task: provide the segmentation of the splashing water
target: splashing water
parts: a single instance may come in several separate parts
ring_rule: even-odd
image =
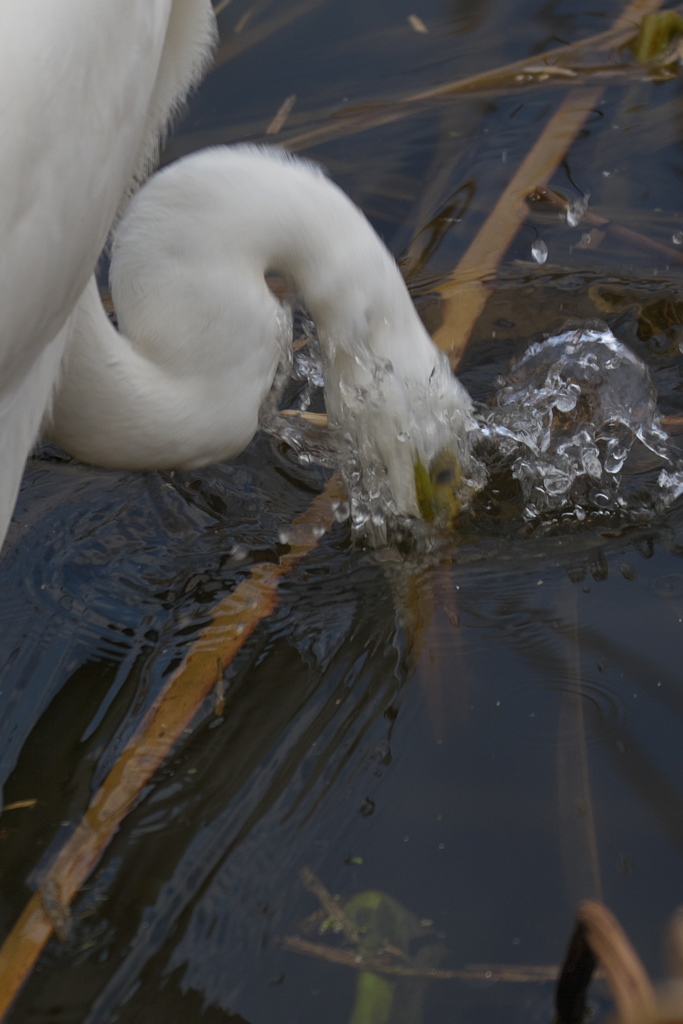
[[[260,410],[259,419],[261,428],[275,438],[285,443],[294,453],[302,465],[318,465],[332,469],[338,468],[338,458],[335,440],[330,432],[303,418],[285,418],[279,414],[279,408],[290,381],[303,386],[299,393],[295,409],[305,413],[309,408],[313,398],[324,386],[322,359],[315,325],[311,319],[302,315],[296,318],[297,334],[293,346],[291,341],[293,319],[290,313],[288,323],[283,319],[281,326],[281,360],[271,391]]]
[[[452,374],[446,357],[440,354],[430,378],[422,383],[404,381],[388,361],[379,360],[367,352],[357,360],[362,368],[349,383],[342,377],[331,399],[337,425],[323,429],[304,418],[276,415],[287,378],[304,385],[297,402],[300,411],[305,411],[324,382],[325,362],[312,321],[302,320],[303,337],[296,344],[293,358],[279,376],[261,415],[261,425],[269,433],[288,444],[301,462],[335,468],[342,474],[350,500],[334,511],[337,520],[350,519],[353,532],[375,547],[405,537],[428,541],[438,528],[447,525],[450,518],[486,480],[485,469],[472,453],[471,435],[479,434],[467,396]],[[429,526],[419,518],[424,512],[417,483],[422,470],[434,507]],[[406,487],[413,493],[414,515],[400,511],[407,506]]]
[[[485,485],[487,473],[482,460],[508,463],[521,486],[527,519],[534,520],[558,512],[581,521],[589,511],[651,515],[683,494],[683,465],[660,422],[655,387],[647,366],[600,321],[567,324],[561,333],[533,345],[511,363],[505,375],[499,378],[490,406],[481,407],[471,420],[464,420],[446,359],[418,395],[412,390],[410,409],[403,407],[401,425],[396,428],[395,448],[410,448],[418,436],[429,461],[440,448],[452,446],[462,466],[462,501]],[[396,385],[390,366],[373,365],[368,387],[343,390],[344,421],[356,424],[353,430],[324,429],[301,419],[285,419],[275,414],[282,386],[261,419],[266,430],[288,444],[303,464],[319,464],[342,471],[349,497],[334,514],[338,521],[350,520],[354,534],[377,546],[402,534],[428,536],[429,526],[399,517],[385,463],[369,433],[358,426],[385,406]],[[303,337],[285,374],[304,386],[297,401],[304,410],[323,383],[323,362],[313,324],[302,322]],[[653,494],[646,501],[627,494],[621,479],[622,468],[637,441],[664,462]]]
[[[594,321],[578,325],[569,323],[561,334],[530,346],[521,357],[513,361],[504,377],[498,379],[493,408],[482,415],[483,433],[511,463],[513,474],[521,484],[529,518],[561,508],[583,519],[586,508],[633,511],[620,486],[620,473],[636,439],[673,469],[674,457],[656,405],[656,390],[647,367],[637,356],[615,338],[605,323]],[[680,472],[661,471],[659,505],[672,501],[681,485]]]
[[[445,356],[440,356],[429,379],[421,383],[403,381],[390,364],[372,360],[363,386],[340,386],[336,399],[338,420],[342,425],[336,432],[342,472],[350,498],[351,521],[355,532],[374,545],[409,538],[411,543],[426,541],[439,529],[445,529],[487,478],[485,470],[473,453],[473,440],[478,431],[465,393],[464,405],[462,387],[455,379]],[[415,509],[413,515],[405,515],[408,487],[412,492]],[[373,424],[384,424],[382,436],[373,436]]]
[[[324,387],[324,381],[322,365],[322,357],[314,323],[306,318],[301,318],[301,325],[302,336],[294,348],[291,377],[295,380],[304,383],[304,388],[299,398],[298,407],[302,412],[309,408],[315,391]]]

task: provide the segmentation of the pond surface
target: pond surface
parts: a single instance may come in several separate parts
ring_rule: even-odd
[[[126,818],[74,905],[70,941],[51,940],[8,1017],[12,1024],[154,1022],[345,1024],[352,1020],[360,972],[323,958],[319,947],[343,948],[309,921],[320,904],[300,879],[306,867],[341,901],[378,889],[405,907],[410,952],[445,970],[484,964],[473,980],[398,981],[390,1014],[355,1015],[353,1024],[552,1020],[553,983],[492,981],[485,973],[495,965],[557,965],[562,959],[579,899],[598,895],[615,911],[654,977],[664,975],[663,931],[679,899],[683,860],[683,509],[680,502],[646,521],[602,515],[529,523],[508,476],[494,479],[476,514],[433,555],[389,557],[351,545],[347,523],[339,523],[280,581],[278,606],[256,629],[225,674],[223,699],[212,694]],[[0,918],[7,933],[50,862],[218,600],[233,590],[254,563],[274,562],[283,554],[282,532],[324,486],[327,475],[261,435],[237,461],[195,472],[135,474],[92,470],[45,445],[29,464],[0,571],[0,773],[6,803],[37,801],[4,813],[0,821]],[[426,322],[439,323],[434,286],[454,268],[511,175],[570,86],[562,78],[508,85],[416,107],[411,116],[299,146],[295,138],[340,123],[355,109],[542,53],[606,30],[621,11],[618,4],[483,0],[309,0],[300,4],[236,1],[222,7],[220,64],[200,87],[164,158],[218,142],[259,139],[286,97],[297,96],[280,138],[321,162],[364,210],[401,263]],[[473,397],[485,402],[511,357],[571,317],[602,317],[651,369],[663,414],[675,419],[683,410],[683,292],[677,247],[683,239],[680,79],[652,82],[635,73],[613,79],[550,185],[571,202],[590,192],[590,209],[641,238],[570,225],[554,211],[534,209],[509,250],[459,371]],[[630,487],[650,487],[653,469],[636,463],[626,474]],[[292,949],[292,940],[314,942],[318,956]],[[605,1013],[606,991],[595,985],[593,1007]],[[531,258],[539,238],[549,249],[545,264]]]

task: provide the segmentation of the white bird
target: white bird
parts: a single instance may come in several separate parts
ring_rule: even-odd
[[[284,346],[291,344],[291,320],[266,284],[266,273],[275,270],[287,278],[317,325],[322,349],[327,413],[351,452],[362,452],[357,484],[386,505],[388,515],[419,517],[422,510],[416,490],[416,464],[428,467],[445,451],[454,452],[459,466],[467,462],[466,436],[470,425],[470,400],[422,325],[394,260],[359,209],[317,167],[278,151],[244,146],[212,148],[185,158],[152,177],[132,199],[114,234],[110,278],[119,331],[108,320],[92,281],[78,306],[66,352],[63,376],[55,396],[49,435],[77,458],[99,466],[137,469],[192,468],[234,456],[245,448],[258,428],[259,412],[270,389]],[[457,490],[461,480],[447,477],[446,486]]]
[[[204,71],[215,37],[215,20],[208,0],[34,0],[3,0],[0,7],[0,546],[4,539],[28,453],[35,441],[60,374],[72,314],[91,275],[126,191],[145,175],[155,156],[159,137],[171,115]]]
[[[3,263],[0,274],[0,426],[1,540],[11,512],[24,461],[52,401],[47,434],[81,460],[107,467],[145,469],[195,467],[235,455],[247,445],[257,429],[259,410],[271,386],[288,328],[288,318],[264,282],[267,271],[279,271],[291,281],[318,326],[324,356],[327,409],[348,451],[366,450],[360,469],[346,472],[350,484],[359,483],[370,500],[381,499],[392,516],[418,516],[426,511],[415,469],[438,463],[444,450],[454,453],[459,467],[445,469],[447,490],[458,490],[460,465],[466,462],[471,403],[421,324],[395,262],[360,211],[317,169],[276,152],[245,147],[211,149],[187,158],[151,178],[131,200],[113,238],[111,280],[120,333],[105,316],[93,278],[83,289],[126,186],[148,156],[169,108],[197,74],[212,37],[212,15],[203,0],[149,3],[119,0],[113,15],[100,0],[87,0],[97,13],[86,17],[77,44],[86,67],[75,64],[64,37],[55,51],[78,84],[68,91],[81,127],[64,141],[50,121],[51,113],[65,128],[66,106],[51,112],[43,79],[30,102],[50,145],[40,135],[34,162],[30,159],[34,125],[27,125],[10,163],[10,217],[2,222]],[[67,13],[63,2],[50,20],[55,30]],[[122,39],[115,26],[128,17],[129,29]],[[123,59],[126,74],[117,76],[116,59]],[[98,82],[99,63],[105,68],[106,84]],[[79,11],[87,5],[71,0],[66,6]],[[115,55],[110,52],[110,29],[116,37]],[[0,12],[0,40],[7,14]],[[157,70],[147,70],[145,55]]]

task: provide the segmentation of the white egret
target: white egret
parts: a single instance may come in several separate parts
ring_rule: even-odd
[[[257,429],[259,409],[272,384],[288,320],[264,281],[267,270],[279,271],[290,280],[318,325],[324,355],[327,411],[351,450],[366,448],[364,489],[399,517],[424,513],[424,470],[435,462],[448,490],[458,489],[449,453],[466,460],[471,403],[420,322],[394,260],[358,209],[314,167],[275,152],[247,147],[218,148],[188,157],[151,178],[132,199],[113,237],[111,278],[120,334],[105,316],[91,271],[123,193],[148,159],[169,109],[197,75],[212,38],[213,17],[205,0],[118,1],[113,12],[100,0],[65,0],[51,15],[45,1],[31,6],[31,26],[41,23],[41,50],[32,55],[40,81],[31,94],[31,120],[23,133],[10,117],[17,144],[11,156],[0,158],[9,168],[10,190],[5,189],[0,274],[0,481],[0,540],[4,535],[26,456],[49,407],[47,433],[78,458],[105,467],[148,469],[194,467],[231,456],[244,449]],[[68,31],[51,44],[44,33],[70,23],[77,10],[84,17],[76,48],[69,47]],[[60,96],[55,111],[39,59],[47,54]],[[59,63],[76,85],[62,86]],[[8,13],[0,8],[0,40]],[[30,42],[26,15],[23,40]]]
[[[27,456],[35,440],[60,375],[71,316],[88,281],[126,191],[148,170],[167,120],[203,71],[216,34],[210,0],[33,0],[7,0],[0,4],[0,365],[0,545],[6,533]]]
[[[268,271],[278,271],[290,281],[317,325],[323,353],[326,401],[330,420],[346,435],[350,449],[364,450],[389,511],[401,516],[420,515],[414,467],[429,466],[445,449],[465,460],[470,400],[423,327],[394,260],[356,205],[315,167],[278,151],[247,147],[215,147],[185,158],[152,177],[133,198],[114,235],[110,278],[120,331],[109,322],[92,282],[77,309],[67,349],[63,376],[55,395],[50,434],[64,448],[86,462],[119,469],[190,468],[233,456],[246,446],[257,430],[259,411],[273,381],[283,344],[291,343],[291,324],[264,280]]]

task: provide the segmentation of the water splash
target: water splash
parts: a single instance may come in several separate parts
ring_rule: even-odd
[[[586,508],[609,510],[631,510],[619,476],[636,440],[675,470],[675,458],[657,408],[655,386],[647,367],[631,350],[617,340],[606,325],[599,320],[586,323],[566,325],[562,333],[529,347],[498,381],[491,408],[482,415],[482,431],[511,464],[514,476],[521,484],[530,519],[548,510],[573,511],[577,518],[583,518]],[[670,503],[683,485],[678,473],[660,473],[660,504]]]
[[[498,380],[490,405],[480,408],[471,420],[464,419],[458,391],[445,358],[419,393],[411,390],[409,407],[394,394],[400,384],[390,365],[373,364],[366,387],[342,388],[343,422],[353,425],[351,429],[326,429],[299,418],[284,418],[274,413],[283,388],[271,400],[271,413],[262,417],[264,428],[288,444],[303,465],[320,465],[341,471],[350,497],[334,512],[338,521],[350,521],[353,533],[376,546],[406,534],[419,543],[435,534],[432,526],[399,514],[388,471],[386,452],[380,452],[364,422],[377,422],[378,409],[401,408],[401,421],[395,431],[396,460],[402,450],[423,450],[425,465],[437,465],[440,449],[456,448],[462,468],[461,492],[464,504],[487,480],[487,465],[509,464],[522,489],[525,519],[534,520],[561,515],[580,521],[593,511],[643,517],[669,505],[683,493],[683,465],[662,426],[654,383],[647,366],[600,321],[568,323],[561,333],[529,347]],[[306,410],[323,383],[323,362],[313,324],[305,320],[302,340],[294,354],[290,375],[299,386],[298,406]],[[625,487],[622,472],[631,451],[640,444],[664,465],[646,497]]]
[[[309,408],[313,397],[316,391],[324,387],[324,379],[322,365],[322,356],[315,326],[309,318],[300,318],[301,335],[294,346],[291,375],[293,380],[304,383],[304,387],[298,399],[298,409],[304,411]]]
[[[430,534],[448,526],[453,514],[467,505],[471,495],[483,485],[486,475],[483,466],[474,455],[472,441],[478,431],[469,407],[469,399],[453,375],[446,357],[440,355],[429,380],[405,382],[391,365],[377,360],[368,361],[368,372],[362,386],[347,387],[342,383],[336,396],[338,422],[343,425],[336,431],[340,466],[350,498],[350,513],[353,530],[375,546],[407,536],[412,544],[428,540]],[[431,482],[430,497],[437,499],[428,512],[420,502],[418,510],[417,473]],[[447,463],[451,466],[451,477],[441,487],[440,468]],[[373,425],[383,423],[385,428],[380,436],[373,436]],[[411,515],[405,511],[410,505],[411,496],[415,507]],[[447,493],[454,499],[450,513]],[[422,522],[421,512],[431,523]]]
[[[292,318],[290,313],[289,329],[283,320],[282,328],[281,361],[272,388],[260,411],[259,420],[261,428],[276,439],[284,442],[292,451],[302,465],[318,465],[331,469],[338,469],[338,454],[336,440],[330,431],[302,417],[286,418],[280,415],[280,405],[290,405],[285,399],[285,394],[291,382],[297,386],[298,394],[294,407],[295,411],[307,412],[316,394],[321,392],[324,385],[322,357],[315,324],[307,316],[299,315],[295,319],[296,336],[292,346]]]
[[[350,520],[353,533],[376,547],[408,535],[411,542],[433,538],[439,528],[448,524],[435,512],[433,524],[422,523],[415,475],[423,469],[428,478],[433,465],[439,475],[433,482],[436,509],[449,509],[449,501],[442,501],[452,482],[443,480],[445,463],[455,467],[453,474],[454,508],[465,506],[470,495],[482,486],[487,474],[473,453],[470,435],[479,434],[467,394],[452,373],[446,357],[439,354],[429,380],[405,381],[389,361],[377,359],[367,351],[356,357],[363,371],[340,378],[332,402],[336,423],[323,428],[303,417],[284,417],[276,413],[289,378],[304,386],[297,398],[299,411],[307,410],[324,381],[325,363],[312,321],[303,320],[301,343],[296,343],[293,361],[279,377],[260,418],[263,429],[286,443],[304,465],[316,464],[341,471],[350,500],[334,512],[340,521]]]

